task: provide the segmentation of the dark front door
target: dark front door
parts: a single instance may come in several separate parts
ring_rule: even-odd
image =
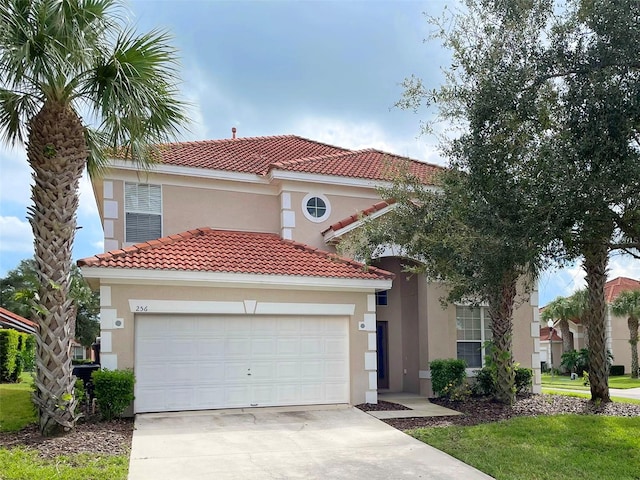
[[[379,389],[389,389],[388,361],[388,321],[377,321],[377,380]]]

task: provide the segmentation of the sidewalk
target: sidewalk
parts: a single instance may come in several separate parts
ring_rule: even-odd
[[[412,410],[382,411],[373,411],[365,412],[372,416],[381,420],[388,419],[427,417],[442,416],[461,415],[461,413],[441,406],[430,403],[426,397],[411,393],[380,393],[377,398],[382,401],[399,404],[411,409]]]

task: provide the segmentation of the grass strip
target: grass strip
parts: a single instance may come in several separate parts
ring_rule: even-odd
[[[591,415],[560,415],[556,416],[522,417],[499,422],[466,427],[457,426],[419,429],[408,432],[416,438],[441,450],[475,467],[499,480],[560,480],[564,479],[599,480],[637,480],[640,469],[640,438],[637,434],[640,428],[640,417],[610,417]]]

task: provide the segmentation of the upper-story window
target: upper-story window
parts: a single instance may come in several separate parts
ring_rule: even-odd
[[[481,368],[483,365],[483,359],[485,355],[484,343],[492,338],[490,326],[490,320],[485,307],[456,306],[456,313],[457,343],[457,358],[466,360],[469,368]]]
[[[161,185],[130,183],[126,182],[125,187],[125,242],[130,243],[144,242],[150,240],[156,239],[162,236],[162,220]]]
[[[319,223],[327,219],[330,214],[330,204],[328,200],[324,195],[316,194],[308,194],[303,198],[302,207],[303,213],[306,218],[313,222]]]

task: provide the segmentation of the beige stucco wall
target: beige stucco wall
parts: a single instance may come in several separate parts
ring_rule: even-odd
[[[308,303],[355,304],[355,314],[349,318],[350,380],[350,399],[352,404],[364,403],[367,392],[375,391],[375,386],[371,389],[370,372],[375,373],[375,369],[369,371],[365,370],[365,355],[370,345],[370,335],[375,335],[375,330],[360,330],[359,325],[368,311],[369,305],[367,295],[374,292],[329,292],[317,291],[244,288],[214,288],[200,287],[117,284],[111,284],[103,282],[100,288],[108,287],[110,299],[103,300],[102,309],[115,309],[117,317],[123,320],[123,328],[115,329],[102,329],[102,337],[106,333],[111,336],[112,351],[102,350],[101,356],[117,354],[117,369],[134,368],[135,362],[134,336],[136,317],[130,310],[129,299],[153,299],[172,300],[241,302],[245,300],[254,300],[259,302]]]
[[[612,330],[608,331],[611,339],[610,349],[614,357],[613,365],[624,365],[626,374],[631,373],[631,347],[629,343],[630,336],[629,331],[627,317],[620,317],[612,314],[609,307],[607,312],[609,322]]]
[[[194,186],[174,185],[167,182],[176,180],[163,175],[149,175],[144,180],[149,183],[162,186],[162,235],[167,236],[196,228],[207,227],[222,229],[276,233],[280,232],[279,206],[278,197],[271,192],[255,193],[239,191],[228,191],[218,188],[207,188],[203,186]],[[110,249],[122,248],[125,237],[124,180],[108,179],[102,181],[108,183],[112,192],[111,198],[102,198],[101,205],[105,235],[105,248]],[[116,216],[108,214],[110,208],[104,209],[105,202],[117,207]],[[216,182],[212,181],[210,187],[221,187]],[[108,227],[104,222],[111,222],[112,228]],[[134,178],[126,181],[138,181]],[[113,234],[108,234],[111,229]]]
[[[296,225],[292,230],[292,239],[324,250],[333,250],[333,248],[326,245],[321,233],[333,224],[350,216],[358,213],[379,201],[374,189],[351,188],[353,195],[360,193],[365,197],[352,196],[333,192],[330,188],[320,189],[316,186],[302,192],[298,191],[291,192],[291,207],[295,214]],[[303,200],[308,193],[324,195],[330,203],[331,212],[328,218],[322,222],[314,222],[305,217],[303,210]]]

